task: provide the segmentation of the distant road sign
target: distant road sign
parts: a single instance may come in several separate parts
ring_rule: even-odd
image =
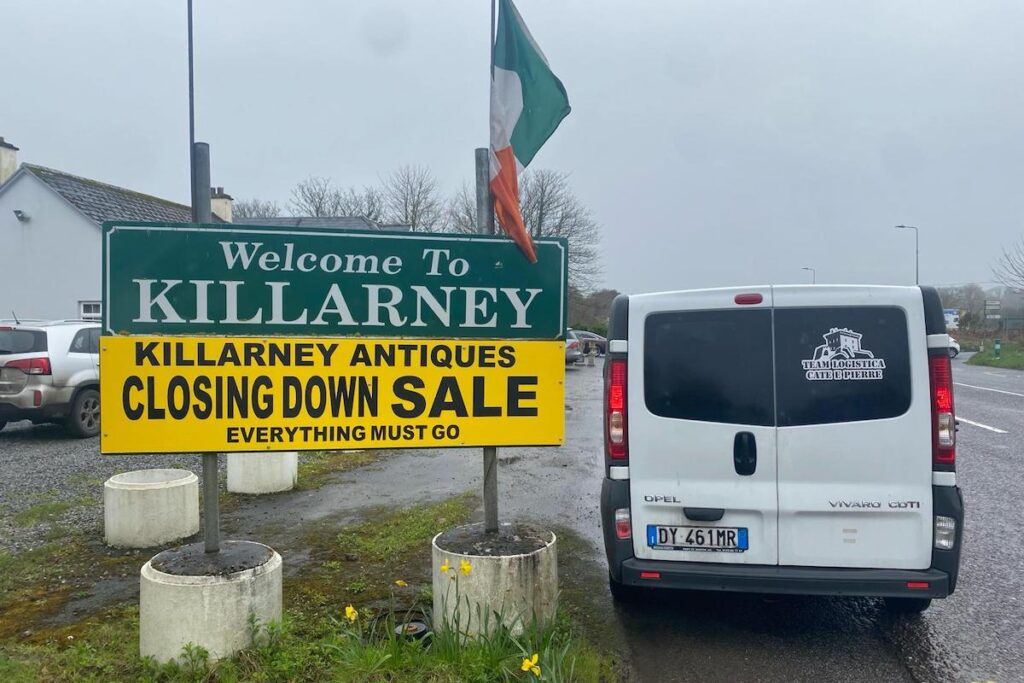
[[[472,235],[321,230],[266,227],[113,222],[104,224],[103,313],[106,334],[346,336],[505,339],[564,339],[567,322],[567,242],[560,238],[536,238],[537,264],[530,264],[512,241],[501,237]]]
[[[1001,309],[1001,300],[985,300],[985,310],[997,310]]]

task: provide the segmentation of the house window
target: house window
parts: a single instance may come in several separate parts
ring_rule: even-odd
[[[79,301],[79,317],[84,320],[99,320],[101,317],[101,302],[97,301]]]

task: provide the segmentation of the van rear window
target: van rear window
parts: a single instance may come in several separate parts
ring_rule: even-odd
[[[6,329],[8,330],[0,330],[0,355],[6,355],[47,351],[47,341],[45,332],[28,330]]]
[[[895,417],[907,412],[911,402],[911,390],[907,325],[905,313],[900,307],[834,307],[775,309],[775,334],[778,423],[779,427],[869,420]]]
[[[645,320],[644,351],[644,392],[647,409],[653,414],[664,417],[733,424],[770,426],[774,424],[773,380],[772,376],[771,311],[766,309],[669,312],[653,314]]]

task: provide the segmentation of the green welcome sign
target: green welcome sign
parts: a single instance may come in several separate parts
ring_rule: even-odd
[[[501,237],[453,234],[323,230],[260,226],[109,222],[103,225],[103,318],[106,334],[349,336],[444,338],[561,339],[566,330],[567,244],[563,238],[536,239],[538,264],[530,264],[512,242]]]

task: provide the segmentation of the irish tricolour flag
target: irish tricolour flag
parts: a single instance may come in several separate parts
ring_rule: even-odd
[[[537,261],[532,239],[525,228],[518,201],[518,177],[570,110],[566,92],[561,82],[552,72],[542,51],[533,38],[511,0],[498,0],[499,10],[493,57],[494,61],[491,89],[490,140],[490,186],[495,202],[495,211],[500,225],[517,244],[532,263]]]

